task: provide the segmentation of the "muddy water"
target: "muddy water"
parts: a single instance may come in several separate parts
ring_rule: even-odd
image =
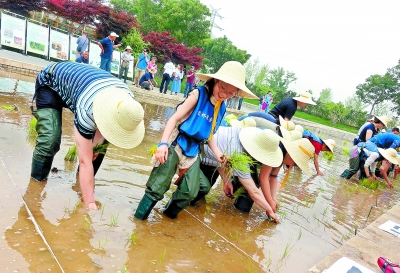
[[[96,211],[86,211],[79,203],[80,194],[76,173],[76,164],[65,162],[64,157],[69,147],[73,145],[72,114],[68,111],[63,112],[63,135],[61,148],[53,164],[59,171],[50,175],[46,184],[29,180],[30,164],[34,140],[27,138],[27,127],[30,117],[28,105],[31,95],[1,92],[0,97],[0,156],[5,166],[0,165],[0,181],[9,187],[3,187],[3,194],[13,198],[1,204],[2,225],[5,255],[0,258],[7,263],[7,272],[60,272],[59,268],[35,230],[24,206],[19,202],[13,181],[33,214],[60,264],[66,272],[278,272],[304,272],[339,246],[393,205],[400,196],[399,186],[393,191],[383,183],[380,189],[373,191],[357,186],[356,180],[344,181],[338,178],[347,165],[347,156],[342,153],[340,146],[333,161],[320,156],[320,164],[325,176],[321,177],[304,175],[297,169],[292,171],[289,180],[279,194],[281,207],[279,213],[282,224],[276,225],[266,221],[263,211],[255,205],[250,214],[242,214],[232,208],[233,200],[223,197],[220,184],[215,188],[206,202],[202,201],[179,214],[178,219],[172,220],[163,216],[161,210],[170,193],[155,208],[147,221],[139,221],[133,218],[133,213],[144,192],[144,187],[151,169],[148,152],[151,146],[158,142],[166,122],[173,112],[173,108],[146,103],[142,103],[146,113],[146,136],[141,146],[129,151],[111,147],[96,178],[96,199],[103,209]],[[3,110],[2,105],[15,105],[19,108],[14,111]],[[341,140],[337,140],[338,144],[349,147]]]

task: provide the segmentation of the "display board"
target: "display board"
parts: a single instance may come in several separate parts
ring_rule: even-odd
[[[69,44],[69,35],[66,34],[53,29],[51,29],[50,32],[50,57],[62,60],[67,60],[68,58]]]
[[[34,53],[47,56],[48,52],[48,37],[49,31],[47,27],[44,27],[31,22],[28,22],[27,29],[27,51]]]
[[[16,17],[8,15],[4,13],[1,13],[1,44],[18,49],[25,50],[25,42],[26,22],[24,19],[20,19]]]
[[[77,40],[79,38],[71,35],[70,38],[70,58],[68,58],[72,61],[75,61],[77,56],[76,56]]]
[[[113,58],[111,64],[111,73],[119,75],[119,69],[121,60],[121,56],[120,52],[116,51],[114,51],[113,54]]]
[[[100,67],[101,60],[100,56],[101,52],[101,50],[97,43],[91,42],[90,45],[89,62],[89,64],[98,68]]]
[[[134,67],[135,61],[134,59],[132,62],[130,62],[128,73],[128,78],[133,78]]]

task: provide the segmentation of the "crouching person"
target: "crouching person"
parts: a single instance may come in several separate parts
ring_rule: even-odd
[[[146,219],[157,202],[163,198],[164,194],[170,187],[171,180],[178,169],[179,170],[178,187],[167,204],[163,213],[170,218],[175,218],[180,211],[188,206],[191,201],[195,198],[199,190],[199,182],[201,174],[199,154],[201,145],[207,140],[211,149],[220,163],[225,163],[226,159],[218,148],[214,136],[224,115],[226,107],[224,100],[232,97],[239,92],[244,92],[250,96],[254,96],[245,85],[245,69],[239,62],[227,62],[214,74],[197,74],[206,81],[206,85],[193,90],[182,104],[178,105],[176,112],[168,121],[153,159],[154,167],[147,182],[145,193],[139,204],[134,216],[138,219],[142,220]]]
[[[102,162],[104,155],[93,154],[93,149],[95,145],[109,142],[118,147],[129,149],[133,148],[140,144],[143,139],[145,130],[143,120],[144,112],[142,106],[134,100],[133,95],[129,88],[107,72],[94,67],[70,62],[62,62],[56,64],[52,64],[43,69],[39,74],[36,81],[35,91],[36,109],[32,106],[32,112],[37,120],[36,129],[38,133],[32,159],[31,172],[31,177],[38,181],[43,181],[48,177],[55,154],[59,151],[61,140],[62,114],[62,108],[66,107],[74,113],[74,134],[77,148],[80,167],[79,178],[83,201],[90,209],[97,209],[94,197],[94,177]]]

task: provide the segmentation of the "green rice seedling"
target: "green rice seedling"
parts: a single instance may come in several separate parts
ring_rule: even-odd
[[[109,148],[109,143],[104,143],[100,144],[96,144],[93,148],[93,153],[96,154],[106,154],[107,150],[108,146]]]
[[[234,151],[232,155],[230,156],[228,160],[225,168],[228,175],[227,177],[231,177],[231,175],[233,171],[233,169],[247,173],[251,172],[250,167],[250,166],[254,164],[255,162],[251,157],[246,154],[242,152]]]
[[[160,259],[159,259],[161,264],[163,261],[164,263],[166,252],[166,248],[163,250],[165,251],[160,254]]]
[[[343,146],[347,146],[348,144],[347,140],[346,142],[345,140],[343,143]]]
[[[235,231],[235,232],[234,236],[230,231],[229,234],[232,239],[238,240],[239,239],[239,235],[238,231]]]
[[[118,224],[119,212],[115,217],[112,213],[111,215],[110,226],[113,227],[117,227],[118,225]]]
[[[36,130],[37,120],[36,118],[32,117],[30,120],[29,124],[28,133],[28,137],[36,137],[38,134]]]
[[[131,234],[127,233],[126,234],[128,239],[128,243],[129,242],[132,244],[136,244],[136,232],[134,229]]]
[[[14,105],[4,105],[0,107],[8,111],[12,111],[16,110],[16,106]]]
[[[147,260],[154,265],[157,263],[157,260]]]
[[[270,255],[270,251],[269,249],[268,253],[267,268],[269,268],[271,266],[272,262],[272,260]]]
[[[344,148],[346,147],[342,148],[342,153],[345,155],[349,156],[350,152],[350,149],[348,148]]]
[[[101,244],[101,242],[99,238],[98,240],[98,249],[104,249],[108,242],[109,242],[108,235],[106,235],[106,238],[104,244]]]
[[[322,157],[330,161],[334,159],[334,157],[335,157],[333,153],[326,151],[324,153],[323,151]]]
[[[125,264],[118,272],[119,273],[129,273],[128,269],[127,268]]]
[[[290,242],[289,241],[285,247],[284,251],[281,258],[280,259],[281,261],[289,257],[292,250],[294,248],[295,244],[292,245],[294,246],[290,246]]]
[[[359,183],[361,186],[374,190],[378,189],[379,185],[379,182],[377,181],[370,181],[369,179],[365,178],[361,180],[360,179]]]
[[[212,237],[212,240],[215,240],[218,234],[216,233],[214,233]]]
[[[89,219],[88,219],[86,215],[83,215],[84,221],[84,229],[87,230],[91,228],[91,223]]]
[[[104,213],[105,208],[106,204],[105,204],[101,206],[100,211],[101,209],[101,213],[100,220],[101,220]]]
[[[327,206],[324,210],[323,214],[322,214],[323,216],[324,218],[329,208],[329,206]]]
[[[69,161],[76,162],[77,160],[77,154],[78,156],[76,144],[75,144],[70,148],[69,149],[65,157],[64,156],[64,160]]]
[[[217,202],[218,201],[219,193],[219,192],[214,189],[211,189],[209,193],[205,196],[206,204],[210,205]]]
[[[242,186],[241,186],[235,191],[236,192],[232,195],[237,198],[237,197],[244,196],[242,197],[246,196],[246,189]]]
[[[155,154],[158,147],[157,145],[153,145],[149,150],[149,155],[152,156]]]

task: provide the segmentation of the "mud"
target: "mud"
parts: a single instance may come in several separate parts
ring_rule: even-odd
[[[304,272],[378,217],[392,206],[400,196],[399,185],[393,191],[383,183],[380,189],[373,191],[357,186],[357,180],[344,181],[338,177],[347,166],[347,156],[342,154],[340,146],[351,147],[339,139],[335,158],[330,161],[320,155],[320,167],[326,176],[306,176],[296,169],[292,172],[288,181],[279,194],[280,205],[279,216],[282,224],[278,225],[266,221],[265,213],[255,205],[249,214],[240,213],[232,207],[234,201],[223,196],[220,184],[214,189],[213,197],[185,210],[174,221],[162,215],[161,210],[168,199],[168,194],[155,208],[147,221],[138,221],[132,216],[144,192],[144,187],[151,169],[148,151],[159,140],[167,120],[173,113],[173,108],[161,105],[157,102],[142,102],[145,112],[146,135],[142,144],[135,149],[125,150],[111,146],[101,168],[96,177],[96,200],[102,208],[98,211],[86,211],[79,203],[80,195],[76,172],[76,164],[64,161],[64,156],[73,144],[72,115],[67,109],[63,113],[63,133],[61,149],[55,158],[53,165],[59,171],[51,173],[47,183],[40,183],[29,179],[30,164],[34,140],[27,138],[27,127],[31,117],[29,107],[31,97],[28,93],[0,93],[0,180],[3,198],[0,202],[2,237],[0,244],[2,251],[0,260],[5,272],[57,272],[61,271],[35,229],[19,195],[24,199],[65,272],[280,272]],[[18,105],[15,111],[4,110],[1,105]],[[375,209],[367,219],[371,206],[378,205]]]

